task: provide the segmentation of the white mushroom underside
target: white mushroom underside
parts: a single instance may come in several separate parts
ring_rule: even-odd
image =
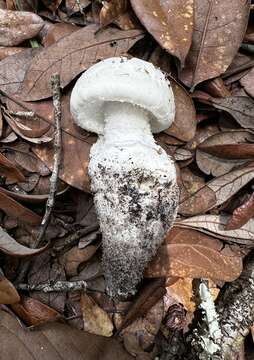
[[[104,134],[91,149],[89,169],[92,190],[95,194],[95,204],[103,237],[103,264],[109,293],[113,297],[135,293],[136,287],[143,275],[144,268],[152,257],[163,240],[166,233],[175,219],[178,200],[178,188],[176,184],[176,173],[174,164],[172,160],[161,147],[155,144],[146,112],[139,108],[129,104],[112,102],[106,105],[105,114],[106,113]]]

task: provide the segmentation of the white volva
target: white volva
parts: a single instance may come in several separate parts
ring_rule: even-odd
[[[125,58],[112,58],[100,62],[92,67],[80,77],[73,90],[71,98],[71,110],[77,124],[87,130],[99,133],[99,139],[91,148],[89,168],[89,175],[91,179],[91,188],[93,193],[103,239],[103,262],[108,292],[112,297],[125,296],[135,293],[136,287],[142,278],[143,272],[149,260],[154,256],[166,233],[175,219],[178,203],[178,188],[176,182],[176,172],[173,160],[166,153],[162,148],[155,143],[152,133],[161,131],[169,127],[174,118],[174,101],[172,89],[162,73],[151,64],[136,58],[129,60]]]

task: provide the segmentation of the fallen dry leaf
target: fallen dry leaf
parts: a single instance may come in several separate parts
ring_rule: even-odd
[[[19,219],[19,220],[28,224],[35,225],[39,225],[41,221],[41,217],[29,209],[20,204],[16,201],[3,192],[0,191],[0,209],[6,213],[9,216],[13,218]]]
[[[186,85],[193,88],[202,81],[216,77],[225,72],[237,52],[243,38],[247,25],[250,6],[250,1],[232,0],[230,4],[230,12],[228,6],[228,0],[217,1],[213,0],[210,1],[196,0],[194,10],[194,28],[191,47],[187,57],[184,69],[179,74],[180,80]]]
[[[240,82],[242,86],[243,86],[245,90],[250,96],[254,97],[254,68],[252,68],[247,74],[240,79]]]
[[[43,25],[43,20],[37,15],[30,12],[18,11],[0,10],[0,21],[1,25],[0,40],[0,46],[15,46],[21,43],[25,40],[30,39],[34,37],[38,34],[41,29]]]
[[[16,168],[11,161],[8,160],[5,156],[0,153],[0,175],[5,177],[8,181],[12,182],[16,182],[25,181],[25,178],[21,171]]]
[[[7,57],[18,53],[23,51],[27,49],[23,47],[1,47],[0,45],[0,60],[2,60]]]
[[[56,321],[62,318],[58,312],[52,308],[33,298],[30,298],[26,296],[22,296],[21,300],[12,305],[11,307],[19,318],[20,318],[29,326],[33,326],[41,324],[48,322]]]
[[[50,78],[53,73],[59,72],[61,83],[61,88],[63,88],[80,73],[98,61],[108,57],[124,55],[131,47],[136,42],[143,37],[143,31],[137,30],[122,31],[115,28],[108,28],[96,34],[97,25],[89,25],[61,39],[56,43],[43,50],[36,56],[32,60],[21,88],[22,98],[27,101],[31,101],[43,99],[51,96]]]
[[[131,0],[131,4],[137,16],[141,22],[161,46],[171,54],[177,57],[180,61],[182,66],[184,65],[185,59],[190,48],[192,39],[193,23],[193,12],[194,0],[165,0],[161,1],[155,0]]]
[[[24,246],[19,243],[5,231],[4,231],[2,227],[0,227],[0,250],[8,255],[20,257],[28,256],[32,256],[40,253],[44,251],[47,247],[48,246],[44,246],[43,248],[36,249],[32,249]]]
[[[219,238],[238,244],[243,244],[250,247],[254,247],[254,240],[253,242],[254,234],[254,219],[251,219],[239,229],[233,230],[226,230],[225,227],[228,222],[229,222],[230,216],[226,215],[200,215],[192,217],[180,221],[175,222],[177,226],[184,227],[193,228]]]
[[[113,332],[113,325],[107,313],[101,308],[97,305],[93,299],[84,293],[81,296],[81,307],[83,315],[84,329],[86,331],[93,334],[100,335],[108,337],[112,336]]]
[[[194,137],[196,130],[196,113],[195,108],[193,102],[191,98],[185,89],[172,78],[170,78],[171,84],[175,99],[176,112],[175,119],[173,123],[170,128],[163,131],[166,133],[179,139],[183,141],[190,141]]]
[[[193,300],[193,292],[192,283],[193,279],[188,277],[184,277],[186,278],[180,278],[173,284],[166,287],[167,295],[168,296],[184,306],[184,308],[188,311],[192,313],[194,312],[196,308],[196,304]]]
[[[140,292],[129,309],[125,317],[124,318],[122,323],[118,331],[122,331],[122,329],[130,325],[134,321],[138,318],[144,317],[147,313],[165,294],[165,279],[156,279],[147,284]]]
[[[46,325],[40,330],[29,332],[22,329],[16,319],[7,313],[2,311],[0,318],[1,331],[0,334],[0,341],[2,345],[2,353],[6,354],[4,359],[8,360],[17,359],[17,353],[21,359],[52,360],[60,359],[65,360],[73,359],[78,360],[129,360],[134,359],[124,351],[121,345],[115,340],[89,334],[72,328],[68,325],[55,323]]]
[[[14,286],[12,284],[5,276],[1,276],[0,281],[0,304],[12,304],[16,303],[20,301],[20,297]]]
[[[68,23],[57,23],[53,24],[50,24],[43,35],[42,34],[41,40],[44,47],[47,47],[53,44],[57,41],[61,39],[63,37],[69,35],[74,32],[80,29],[78,26]]]
[[[31,60],[36,53],[38,53],[38,49],[28,49],[14,55],[9,56],[0,62],[0,89],[5,92],[9,94],[16,93],[20,86],[20,85],[24,79],[24,77]]]
[[[181,203],[179,211],[182,215],[189,216],[196,215],[207,211],[213,208],[222,204],[229,199],[235,194],[244,186],[254,178],[254,166],[247,166],[234,170],[226,174],[216,178],[210,181],[203,187],[186,199]]]
[[[253,193],[246,202],[245,202],[240,206],[234,210],[231,218],[227,224],[225,228],[227,230],[233,230],[238,229],[240,228],[250,220],[254,215],[254,193]]]
[[[65,268],[66,275],[70,277],[78,274],[78,268],[80,264],[89,260],[95,253],[97,249],[97,246],[91,245],[86,247],[83,249],[79,249],[77,245],[73,247],[67,252],[63,255],[62,260],[63,263]]]
[[[54,13],[58,8],[60,5],[62,1],[63,0],[42,0],[43,4]]]
[[[173,227],[167,236],[164,243],[159,249],[156,255],[149,265],[146,270],[145,275],[149,277],[176,277],[207,278],[228,281],[232,281],[238,277],[242,270],[242,257],[238,252],[234,252],[230,247],[226,246],[219,240],[191,229],[185,229],[177,227]]]
[[[59,177],[67,183],[82,190],[87,191],[89,190],[89,185],[90,181],[88,177],[87,170],[89,159],[90,148],[97,138],[93,134],[85,132],[77,127],[74,122],[70,113],[69,102],[69,96],[63,96],[61,100],[62,106],[62,116],[61,121],[63,149],[62,158],[62,162]],[[44,123],[53,123],[53,108],[52,101],[44,101],[42,102],[25,103],[25,108],[26,110],[35,111],[36,115],[44,119]],[[34,145],[32,148],[35,154],[51,169],[53,168],[53,161],[54,151],[53,147],[38,145],[40,146]],[[13,101],[9,101],[8,106],[11,111],[16,111],[24,109]]]
[[[103,6],[101,10],[99,15],[100,23],[103,27],[106,26],[111,23],[119,17],[119,15],[120,15],[124,14],[127,10],[128,5],[128,1],[126,0],[110,0],[108,1],[103,1]]]

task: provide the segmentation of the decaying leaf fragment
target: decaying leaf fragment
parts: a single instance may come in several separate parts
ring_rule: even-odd
[[[230,220],[227,224],[225,228],[227,230],[232,230],[240,228],[250,220],[254,215],[254,194],[252,194],[247,201],[242,204],[242,205],[235,209]]]

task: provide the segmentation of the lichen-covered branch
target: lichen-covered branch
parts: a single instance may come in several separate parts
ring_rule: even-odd
[[[218,302],[217,307],[220,320],[220,325],[222,333],[222,348],[223,358],[226,360],[236,360],[244,340],[250,329],[250,328],[254,321],[254,255],[253,253],[246,263],[243,272],[239,278],[225,287],[224,292],[222,289]]]
[[[80,281],[64,281],[48,282],[34,285],[26,284],[20,284],[15,287],[19,290],[30,291],[41,291],[45,293],[56,292],[67,292],[83,290],[87,290],[88,286],[87,282],[82,280],[78,280]]]

